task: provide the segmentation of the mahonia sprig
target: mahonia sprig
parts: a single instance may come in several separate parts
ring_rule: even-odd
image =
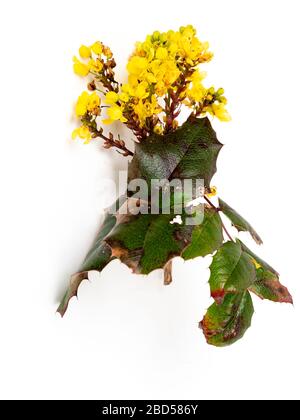
[[[70,283],[57,311],[63,316],[72,297],[77,295],[78,288],[92,270],[100,272],[116,257],[135,273],[144,275],[161,268],[164,273],[164,285],[172,283],[172,259],[179,256],[185,260],[211,255],[209,286],[213,302],[199,324],[208,343],[217,346],[225,346],[233,343],[242,337],[251,324],[254,309],[251,294],[276,302],[292,303],[293,299],[287,288],[281,284],[278,272],[254,253],[239,239],[228,230],[221,217],[226,217],[238,232],[248,232],[257,244],[262,244],[262,240],[251,224],[229,205],[219,197],[217,206],[209,199],[217,194],[217,188],[211,185],[212,178],[216,172],[218,155],[223,145],[219,141],[207,115],[215,116],[222,121],[229,120],[223,88],[205,87],[204,83],[205,73],[199,67],[213,58],[208,43],[199,41],[193,26],[182,27],[177,31],[155,32],[142,42],[138,42],[127,63],[128,79],[124,85],[116,81],[114,70],[116,64],[110,49],[98,41],[89,47],[81,45],[79,52],[81,59],[74,57],[74,71],[81,76],[89,76],[87,90],[80,95],[76,104],[75,111],[82,124],[73,131],[73,138],[79,137],[87,143],[92,139],[102,138],[105,148],[115,147],[124,156],[133,156],[128,166],[128,191],[118,199],[107,212],[96,239],[78,271],[71,276]],[[108,125],[116,121],[124,123],[136,135],[134,153],[127,148],[125,142],[111,133],[105,134],[101,123]],[[194,199],[202,195],[204,203],[190,207],[190,193],[172,187],[181,185],[185,188],[189,180]],[[178,118],[183,107],[189,108],[191,115],[179,128]],[[152,181],[159,181],[163,197],[154,193],[155,185]],[[130,185],[133,180],[138,190],[135,195]],[[192,187],[200,180],[202,188]],[[175,204],[179,199],[182,205],[180,209]],[[175,222],[180,215],[180,222]]]
[[[87,89],[93,93],[83,92],[79,97],[76,106],[76,115],[81,121],[82,125],[74,130],[73,138],[79,137],[87,143],[92,139],[99,137],[104,140],[106,148],[117,147],[125,156],[133,154],[126,148],[124,140],[115,140],[110,132],[108,136],[103,135],[103,128],[98,128],[103,109],[107,108],[107,117],[102,119],[102,123],[107,125],[119,120],[132,130],[139,142],[154,133],[164,134],[174,131],[178,126],[178,119],[182,106],[190,108],[192,113],[195,117],[209,114],[218,118],[222,121],[227,121],[231,118],[225,107],[227,101],[225,97],[223,88],[216,89],[212,87],[207,88],[202,84],[206,74],[198,69],[200,65],[211,60],[213,56],[207,42],[201,42],[196,35],[196,30],[190,24],[175,31],[161,32],[155,31],[152,35],[148,35],[144,42],[138,42],[127,64],[128,80],[124,85],[116,82],[114,70],[116,63],[110,49],[99,41],[90,46],[81,46],[78,52],[83,62],[74,56],[74,72],[81,76],[92,76]]]

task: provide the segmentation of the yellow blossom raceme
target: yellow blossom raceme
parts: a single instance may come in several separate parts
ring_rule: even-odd
[[[79,49],[79,53],[80,57],[86,59],[91,57],[91,49],[88,47],[84,45],[82,45]]]
[[[75,73],[76,74],[83,77],[88,75],[88,74],[90,70],[89,66],[83,63],[79,60],[78,61],[77,57],[73,57],[73,63],[74,61],[73,68],[73,69]]]
[[[84,140],[85,140],[85,144],[89,143],[92,137],[88,127],[83,125],[73,130],[72,137],[73,140],[77,138],[78,137]]]

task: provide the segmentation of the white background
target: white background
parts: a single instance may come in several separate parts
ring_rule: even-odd
[[[299,66],[299,1],[182,1],[59,1],[9,1],[0,5],[1,101],[1,223],[0,231],[1,261],[1,294],[0,397],[12,399],[180,399],[299,399],[299,369],[299,303],[299,115],[300,109]],[[72,58],[80,44],[101,40],[112,48],[119,66],[118,75],[124,79],[126,60],[135,42],[154,30],[166,30],[190,23],[196,26],[200,39],[209,40],[216,57],[208,66],[208,82],[225,87],[232,123],[214,123],[219,139],[226,145],[221,152],[214,182],[221,196],[250,220],[265,240],[260,250],[246,235],[241,235],[249,245],[276,268],[293,295],[295,305],[275,304],[254,298],[255,312],[252,326],[243,339],[231,347],[221,349],[207,346],[197,324],[210,304],[208,281],[210,258],[184,263],[178,259],[175,265],[174,284],[163,287],[161,272],[155,272],[148,277],[133,276],[128,268],[115,261],[90,283],[85,282],[80,289],[79,300],[73,299],[63,321],[54,311],[72,272],[76,271],[95,235],[107,200],[107,179],[112,179],[119,169],[126,169],[126,160],[112,151],[102,150],[100,142],[87,146],[69,139],[74,125],[71,108],[85,84],[72,73]],[[121,134],[130,140],[131,135],[122,128]]]

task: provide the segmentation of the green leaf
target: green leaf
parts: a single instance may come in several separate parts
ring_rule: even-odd
[[[254,283],[249,289],[250,291],[254,293],[262,299],[266,299],[271,301],[285,303],[289,303],[293,304],[293,300],[291,295],[286,287],[281,284],[278,278],[273,272],[261,270],[263,272],[259,273],[260,269],[258,269],[258,274],[261,278]]]
[[[221,347],[231,344],[242,338],[247,329],[250,327],[252,317],[254,310],[251,297],[248,291],[237,293],[228,293],[221,304],[213,303],[208,309],[206,314],[200,324],[208,344]]]
[[[174,257],[182,255],[186,259],[202,256],[215,251],[222,243],[222,228],[219,215],[211,209],[205,207],[203,222],[199,225],[186,225],[186,214],[182,215],[183,224],[171,223],[174,218],[174,214],[169,215],[161,214],[156,215],[152,214],[147,214],[127,215],[121,223],[117,224],[107,237],[105,238],[105,242],[111,247],[113,256],[118,258],[136,273],[147,274],[156,269],[163,268],[168,261]]]
[[[205,256],[212,253],[222,245],[223,241],[222,226],[221,219],[218,213],[213,209],[208,209],[208,207],[205,211],[204,220],[200,225],[194,227],[193,231],[190,245],[186,247],[181,256],[186,260],[200,256]]]
[[[229,218],[232,223],[233,226],[239,231],[245,231],[249,232],[257,244],[262,244],[262,240],[260,237],[250,224],[240,215],[231,207],[225,202],[221,199],[219,197],[219,207],[222,212]]]
[[[244,244],[239,240],[238,241],[244,251],[251,257],[256,267],[256,281],[250,286],[249,290],[257,295],[262,299],[267,299],[276,302],[294,303],[292,297],[287,288],[281,284],[279,280],[279,276],[278,272],[267,263],[255,254]]]
[[[213,260],[210,266],[210,275],[209,282],[211,291],[211,295],[218,303],[222,302],[226,293],[230,292],[234,292],[236,293],[244,291],[254,283],[256,279],[256,272],[254,264],[251,258],[247,253],[243,251],[241,245],[232,241],[228,241],[220,247],[215,255],[214,254]]]
[[[153,134],[144,141],[136,144],[135,154],[129,168],[129,181],[135,178],[143,178],[150,184],[152,179],[203,179],[205,186],[209,186],[212,177],[216,171],[216,160],[222,145],[218,140],[214,131],[208,118],[191,118],[175,131],[164,136]]]
[[[78,272],[72,275],[67,289],[57,310],[58,313],[63,317],[68,307],[69,302],[72,297],[77,296],[78,289],[82,281],[88,278],[88,271],[94,270],[101,271],[110,261],[112,257],[110,248],[103,240],[116,224],[116,217],[112,213],[112,208],[106,211],[105,218],[94,243],[86,257]],[[120,205],[124,202],[124,197],[120,197],[117,201],[114,206],[118,209]]]
[[[237,239],[236,242],[241,245],[242,250],[246,252],[249,255],[259,264],[265,269],[263,270],[269,271],[273,273],[278,276],[279,276],[278,272],[276,270],[263,260],[254,253],[239,239]]]

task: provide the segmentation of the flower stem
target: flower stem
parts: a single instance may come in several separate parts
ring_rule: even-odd
[[[234,242],[233,238],[232,238],[224,224],[222,220],[221,219],[221,224],[224,231],[230,240]],[[218,212],[221,210],[218,208],[204,195],[204,198],[211,207]]]

